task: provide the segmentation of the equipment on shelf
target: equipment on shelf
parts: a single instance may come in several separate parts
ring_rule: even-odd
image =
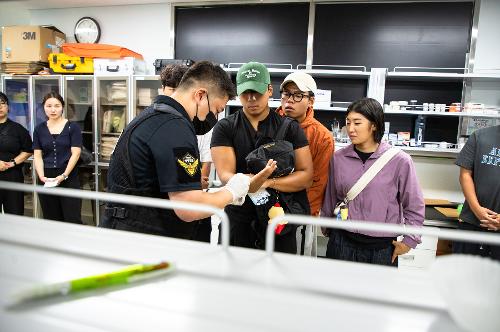
[[[188,67],[192,65],[195,61],[188,59],[156,59],[154,63],[156,76],[157,75],[159,75],[164,67],[170,64],[180,65],[184,65]]]
[[[60,73],[83,74],[94,74],[94,66],[92,58],[70,56],[63,53],[50,53],[48,59],[50,68],[53,73]]]

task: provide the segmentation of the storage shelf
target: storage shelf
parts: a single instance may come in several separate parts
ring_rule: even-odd
[[[428,72],[387,72],[387,79],[400,80],[404,80],[427,81],[461,81],[465,78],[467,74],[457,73],[450,73]]]
[[[359,78],[368,79],[370,76],[370,72],[359,71],[347,70],[332,70],[310,69],[299,69],[301,70],[293,69],[284,69],[268,68],[269,73],[272,74],[282,76],[284,77],[293,72],[302,71],[307,73],[314,77],[326,77],[333,78],[337,77],[346,78]],[[239,68],[224,68],[225,71],[232,74],[236,74]]]
[[[497,74],[493,73],[487,74],[489,73],[482,73],[484,74],[478,73],[469,73],[464,75],[466,79],[484,81],[500,81],[500,73]]]
[[[433,157],[452,158],[456,158],[457,154],[461,151],[461,149],[455,148],[435,148],[415,147],[399,146],[395,146],[413,156]],[[342,148],[351,144],[349,143],[345,143],[335,142],[335,148]]]
[[[384,114],[407,115],[415,115],[438,116],[463,117],[471,117],[494,118],[500,118],[500,113],[496,114],[487,114],[476,112],[445,112],[423,111],[385,111]],[[345,112],[347,111],[347,107],[314,107],[314,111],[328,111]],[[281,106],[281,102],[277,100],[270,100],[268,104],[270,108],[277,108]],[[242,106],[239,100],[230,100],[227,104],[227,106],[236,107],[242,107]]]
[[[315,112],[316,111],[338,111],[345,112],[347,109],[347,107],[314,107]],[[272,108],[277,108],[281,106],[281,102],[278,100],[269,100],[268,105]],[[227,104],[227,106],[236,107],[242,107],[242,105],[239,100],[230,100]]]
[[[496,114],[487,114],[476,112],[443,112],[423,111],[386,111],[383,113],[388,114],[413,115],[439,116],[464,117],[473,117],[494,118],[500,118],[500,113]]]
[[[500,81],[500,74],[490,73],[455,73],[433,72],[387,72],[387,79],[398,80],[403,80],[426,81],[463,81],[464,79],[477,80],[489,80],[493,81],[498,80]]]
[[[101,103],[100,106],[118,106],[125,107],[128,105],[125,103]]]

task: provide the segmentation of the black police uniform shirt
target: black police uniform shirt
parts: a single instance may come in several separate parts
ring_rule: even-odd
[[[8,162],[18,156],[22,152],[32,153],[32,141],[28,131],[21,125],[9,119],[7,119],[5,123],[0,123],[0,160]],[[19,170],[22,168],[22,163],[6,171]],[[0,172],[1,174],[6,172]]]
[[[191,121],[183,106],[175,100],[166,96],[158,96],[155,100],[155,104],[166,104],[172,106],[180,115],[174,115],[157,111],[162,114],[145,119],[131,134],[129,142],[129,155],[137,188],[158,188],[164,198],[168,198],[168,193],[193,190],[201,190],[201,166],[196,135]],[[171,210],[165,210],[166,217],[170,222],[169,226],[179,228],[178,232],[185,233],[180,237],[187,237],[194,224],[184,222]]]
[[[179,116],[166,113],[147,119],[136,128],[130,136],[129,147],[129,152],[135,180],[138,188],[148,187],[159,188],[161,193],[195,190],[201,189],[201,179],[200,174],[201,164],[199,160],[199,154],[196,135],[190,119],[182,105],[172,98],[165,96],[160,96],[154,101],[158,104],[166,104],[175,108]]]
[[[274,138],[283,120],[283,118],[275,112],[271,110],[268,116],[263,120],[258,123],[257,132],[253,127],[241,109],[235,113],[219,121],[214,128],[211,143],[211,147],[226,146],[233,147],[236,158],[236,173],[242,173],[246,174],[250,173],[247,168],[245,157],[256,148],[259,143],[267,138]],[[298,122],[294,120],[290,124],[285,134],[284,139],[292,143],[294,150],[310,145],[303,130]],[[226,209],[227,214],[237,215],[238,221],[250,221],[255,218],[255,207],[247,195],[245,202],[241,207],[229,205]]]
[[[456,165],[457,165],[473,172],[472,173],[476,195],[481,206],[485,207],[497,213],[500,213],[500,128],[499,125],[477,130],[472,133],[457,158]],[[466,200],[459,218],[467,223],[479,226],[480,222],[474,214]]]

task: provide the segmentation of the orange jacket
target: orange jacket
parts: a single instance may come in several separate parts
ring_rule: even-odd
[[[303,129],[308,140],[313,162],[314,169],[313,172],[313,181],[312,185],[307,191],[308,198],[311,210],[311,215],[318,215],[322,205],[326,186],[329,172],[329,163],[334,150],[334,143],[332,133],[324,126],[320,122],[314,118],[314,111],[311,106],[306,113],[306,117],[302,123],[300,124]],[[281,106],[275,111],[282,116],[285,116]]]

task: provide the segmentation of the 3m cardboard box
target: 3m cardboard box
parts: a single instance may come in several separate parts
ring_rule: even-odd
[[[8,26],[2,28],[2,62],[27,62],[36,61],[48,62],[48,55],[51,53],[59,53],[59,49],[66,40],[66,35],[53,26]]]

